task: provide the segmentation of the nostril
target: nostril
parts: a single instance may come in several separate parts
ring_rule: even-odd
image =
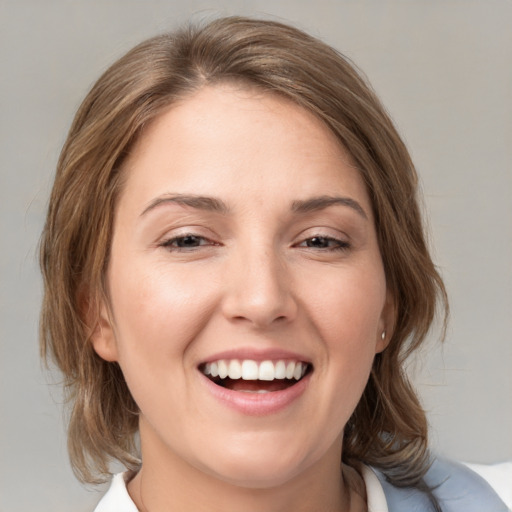
[[[297,305],[291,287],[292,281],[288,278],[286,270],[277,265],[274,255],[262,254],[260,245],[259,251],[245,252],[240,256],[239,267],[235,263],[226,282],[225,292],[222,297],[222,310],[225,317],[237,322],[245,321],[251,323],[260,328],[267,327],[276,322],[282,323],[293,319],[297,310]]]

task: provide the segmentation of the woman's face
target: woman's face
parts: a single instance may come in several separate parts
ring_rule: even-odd
[[[118,362],[141,413],[140,427],[144,461],[204,473],[228,482],[250,486],[273,486],[324,465],[339,467],[342,432],[365,387],[375,353],[386,347],[380,335],[392,321],[370,201],[359,172],[329,130],[313,115],[286,100],[265,93],[225,85],[205,88],[160,116],[147,127],[125,163],[126,182],[117,206],[108,275],[111,312],[105,307],[93,340],[96,351],[105,359]]]

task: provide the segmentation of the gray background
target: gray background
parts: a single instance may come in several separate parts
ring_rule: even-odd
[[[508,0],[454,1],[349,1],[339,0],[293,1],[51,0],[0,0],[0,145],[0,401],[0,511],[90,511],[99,498],[97,491],[85,490],[73,478],[67,460],[60,391],[41,370],[38,359],[37,326],[41,289],[35,255],[55,163],[73,114],[84,94],[105,67],[139,40],[175,26],[189,18],[229,14],[267,14],[293,22],[339,48],[365,71],[406,139],[422,177],[436,258],[445,277],[451,298],[452,318],[446,343],[442,349],[433,340],[416,365],[415,377],[430,417],[433,446],[447,456],[474,462],[493,462],[512,458],[512,167],[512,2]]]

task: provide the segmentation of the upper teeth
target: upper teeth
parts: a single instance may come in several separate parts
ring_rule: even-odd
[[[204,374],[214,377],[249,380],[258,380],[271,381],[275,379],[293,379],[298,380],[305,374],[307,367],[307,363],[295,361],[285,361],[281,360],[277,361],[265,360],[266,361],[245,360],[241,360],[222,360],[206,363],[202,370]]]

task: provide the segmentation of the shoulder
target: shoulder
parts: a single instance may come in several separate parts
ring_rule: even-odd
[[[493,488],[508,507],[512,510],[512,461],[489,465],[479,464],[464,464],[469,468],[478,474],[489,483],[489,485]]]
[[[435,459],[424,480],[428,488],[432,490],[433,495],[439,503],[443,512],[510,512],[512,505],[510,495],[512,487],[512,463],[501,464],[496,466],[470,466],[442,459]],[[384,492],[389,512],[435,511],[434,506],[426,493],[414,488],[399,488],[390,484],[382,473],[375,471]]]
[[[109,489],[98,504],[94,511],[95,512],[138,512],[137,508],[129,496],[126,485],[126,480],[129,476],[129,472],[127,472],[114,475]]]

